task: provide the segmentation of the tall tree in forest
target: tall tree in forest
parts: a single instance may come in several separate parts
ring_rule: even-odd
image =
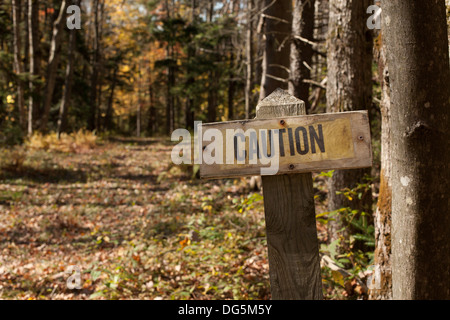
[[[72,29],[69,33],[69,38],[68,59],[66,67],[66,70],[64,86],[62,100],[60,105],[59,116],[57,126],[57,132],[59,138],[61,133],[65,131],[67,126],[67,114],[71,99],[73,78],[74,68],[74,61],[76,45],[76,29]],[[73,4],[79,6],[80,4],[80,0],[72,0]]]
[[[195,82],[194,71],[195,73],[195,59],[196,49],[195,45],[194,38],[197,32],[197,18],[196,9],[197,5],[196,0],[191,0],[191,13],[190,17],[189,24],[186,29],[187,42],[187,56],[186,58],[187,62],[186,73],[187,73],[185,85],[187,89],[187,96],[185,100],[185,124],[187,129],[193,129],[194,125],[195,110],[194,101],[194,95],[189,89]],[[153,108],[153,95],[152,88],[150,88],[150,104]],[[150,114],[154,113],[154,110],[150,110]]]
[[[38,11],[39,9],[37,0],[28,0],[28,28],[29,46],[28,44],[29,52],[29,100],[28,105],[28,135],[31,135],[33,132],[33,121],[34,115],[37,115],[38,113],[36,109],[39,109],[36,100],[37,90],[35,90],[34,79],[39,73],[40,68],[39,67],[40,59],[39,50],[39,22]]]
[[[207,116],[209,122],[215,122],[217,116],[218,94],[218,89],[219,75],[217,65],[218,52],[218,47],[214,47],[211,56],[213,62],[212,67],[209,72],[208,91],[208,100],[207,98],[208,108]],[[215,0],[209,0],[208,19],[208,23],[213,26],[214,9]]]
[[[97,120],[99,107],[98,102],[98,85],[99,79],[100,57],[100,16],[102,13],[101,11],[103,7],[101,0],[94,0],[93,3],[94,27],[93,52],[91,60],[92,66],[92,71],[90,99],[90,108],[88,122],[88,129],[93,130],[97,129]]]
[[[391,138],[390,103],[389,71],[386,60],[386,48],[383,39],[383,32],[379,32],[375,44],[375,50],[378,67],[378,78],[381,89],[381,100],[380,104],[381,114],[381,157],[380,186],[377,207],[374,217],[375,237],[374,269],[371,281],[369,285],[370,290],[369,295],[369,299],[376,300],[388,300],[392,299],[392,281],[391,258],[392,247],[391,246],[391,212],[392,194],[391,177],[392,173],[391,166],[391,154],[390,150]]]
[[[116,88],[118,81],[118,68],[117,63],[113,68],[111,79],[110,89],[107,104],[107,108],[103,125],[103,127],[107,130],[111,131],[113,128],[113,111],[114,97]]]
[[[366,26],[366,11],[368,6],[372,4],[371,0],[352,1],[348,0],[330,0],[328,43],[327,63],[328,67],[327,95],[327,112],[339,112],[369,109],[372,102],[372,73],[371,69],[372,59],[372,39],[371,32]],[[372,202],[370,190],[366,191],[361,199],[347,197],[338,193],[345,188],[356,188],[358,183],[362,184],[366,182],[363,178],[365,174],[370,173],[370,169],[355,169],[351,170],[336,170],[330,182],[329,199],[329,210],[332,211],[348,207],[361,211],[370,212]],[[342,218],[338,216],[328,224],[329,238],[331,242],[339,238],[337,230],[342,228]]]
[[[67,0],[62,0],[60,10],[56,19],[53,24],[52,35],[50,46],[50,52],[47,69],[47,76],[45,92],[44,98],[43,113],[40,122],[40,130],[45,132],[49,128],[47,128],[53,96],[54,91],[56,82],[56,78],[57,72],[60,56],[61,39],[63,27],[66,25],[64,17],[66,16]]]
[[[441,0],[429,2],[417,0],[409,1],[391,1],[383,2],[383,16],[382,21],[386,46],[390,78],[392,135],[391,144],[392,174],[392,265],[393,299],[450,299],[450,220],[448,194],[450,187],[450,86],[450,73],[445,1]]]
[[[245,51],[246,53],[246,70],[245,95],[245,118],[249,120],[252,98],[253,83],[254,69],[254,61],[253,38],[253,30],[254,0],[247,0],[247,11],[246,15],[247,23]]]
[[[288,85],[290,51],[289,42],[291,34],[292,6],[291,1],[283,0],[277,1],[269,0],[265,0],[263,16],[265,45],[262,66],[262,76],[260,92],[260,100],[264,98],[278,88],[286,89]]]
[[[175,125],[175,99],[174,95],[172,91],[175,85],[176,76],[175,74],[176,60],[174,59],[175,53],[174,42],[175,44],[175,30],[178,20],[172,20],[171,15],[171,9],[168,0],[165,0],[166,19],[165,23],[168,28],[168,34],[165,36],[169,36],[165,40],[167,41],[166,52],[167,78],[166,105],[166,134],[171,134],[174,129]]]
[[[292,35],[290,53],[290,69],[289,90],[292,95],[305,101],[307,111],[309,108],[309,84],[303,81],[306,80],[310,80],[311,73],[310,71],[313,53],[313,49],[311,45],[314,33],[314,22],[315,0],[295,0],[293,8],[292,29]]]
[[[228,76],[227,105],[228,103],[228,119],[230,120],[234,119],[234,101],[236,88],[235,71],[235,59],[236,59],[235,55],[233,51],[231,51],[229,55]]]
[[[20,119],[20,124],[23,130],[26,128],[26,122],[27,118],[26,113],[26,108],[24,100],[24,84],[22,79],[21,79],[23,71],[21,55],[21,34],[20,30],[21,18],[21,10],[22,4],[20,0],[12,0],[13,22],[13,33],[14,35],[13,39],[14,61],[14,71],[17,77],[17,101],[19,112]]]

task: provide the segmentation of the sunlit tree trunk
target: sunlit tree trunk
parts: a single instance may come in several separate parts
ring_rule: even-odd
[[[388,300],[392,299],[392,281],[391,258],[392,247],[391,244],[391,235],[392,189],[391,178],[392,174],[391,165],[391,153],[390,146],[391,142],[390,99],[389,74],[388,67],[386,61],[386,50],[381,32],[377,38],[376,48],[377,46],[378,77],[381,89],[381,101],[380,105],[381,113],[381,159],[380,186],[377,207],[374,217],[375,237],[376,245],[374,255],[374,264],[372,277],[369,286],[370,290],[369,295],[369,299],[376,300]]]
[[[392,175],[392,278],[394,299],[450,299],[450,219],[448,195],[450,188],[450,75],[445,0],[427,2],[416,0],[412,1],[391,1],[383,2],[382,26],[384,33],[390,77],[392,138],[391,143]]]

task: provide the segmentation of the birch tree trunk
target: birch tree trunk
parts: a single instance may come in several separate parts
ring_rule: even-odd
[[[327,61],[328,67],[327,96],[327,112],[340,112],[369,109],[372,102],[372,74],[371,70],[372,56],[372,40],[371,31],[366,28],[366,17],[365,13],[368,6],[373,3],[369,0],[330,0],[329,24]],[[370,169],[356,169],[352,170],[336,170],[330,182],[329,199],[329,211],[347,207],[370,213],[372,201],[370,191],[364,193],[361,200],[354,198],[350,199],[337,193],[345,188],[354,188],[359,183],[364,183],[363,178],[365,174],[370,173]],[[329,223],[329,241],[337,240],[339,236],[337,231],[342,228],[342,218],[336,215],[336,220]]]
[[[382,21],[385,37],[390,77],[392,138],[391,143],[392,171],[392,275],[394,299],[450,299],[450,219],[448,193],[450,189],[450,73],[445,4],[444,0],[429,2],[414,0],[409,1],[390,1],[383,3],[383,17]]]

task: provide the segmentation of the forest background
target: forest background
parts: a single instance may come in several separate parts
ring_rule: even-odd
[[[170,161],[170,134],[177,128],[193,129],[194,121],[212,122],[254,118],[257,103],[279,86],[305,101],[308,114],[360,110],[369,110],[375,164],[371,169],[314,173],[314,187],[325,299],[392,298],[390,223],[391,206],[389,156],[390,126],[390,92],[384,38],[376,17],[381,2],[328,0],[293,1],[243,0],[194,0],[188,1],[130,0],[1,0],[0,5],[0,230],[0,297],[5,298],[36,299],[111,298],[190,299],[269,299],[270,292],[261,185],[257,178],[211,181],[198,180],[198,166],[174,166]],[[69,289],[66,281],[73,271],[66,273],[68,266],[75,266],[82,279],[79,289]],[[450,27],[450,3],[446,1],[447,22]],[[80,8],[80,14],[66,9],[72,5]],[[81,28],[68,28],[79,19]]]

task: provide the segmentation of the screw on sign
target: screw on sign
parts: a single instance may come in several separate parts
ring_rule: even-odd
[[[347,169],[368,167],[372,166],[372,151],[368,116],[366,111],[311,115],[305,115],[305,103],[281,89],[277,89],[257,105],[256,119],[251,120],[214,123],[202,125],[201,132],[212,130],[228,138],[221,151],[216,144],[214,150],[217,162],[205,161],[200,164],[200,176],[206,179],[262,175],[271,290],[273,299],[323,299],[322,291],[319,253],[315,214],[312,172],[335,169]],[[268,161],[263,161],[266,157],[271,157],[271,166],[276,162],[276,171],[266,170]],[[202,146],[204,151],[214,144],[205,139]],[[234,155],[229,155],[231,149]]]

